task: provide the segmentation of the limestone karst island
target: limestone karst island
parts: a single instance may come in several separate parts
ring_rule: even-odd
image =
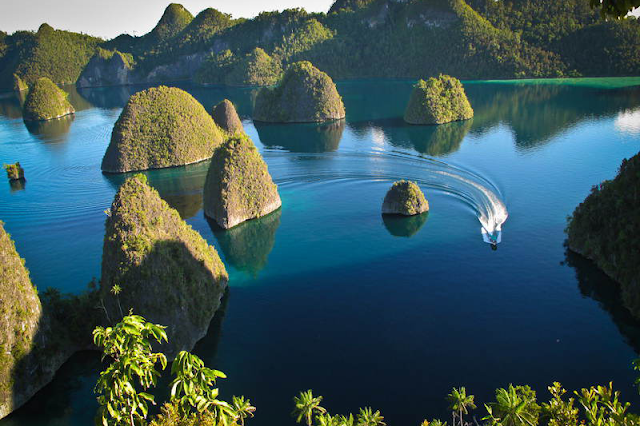
[[[350,0],[160,3],[85,0],[84,4],[33,0],[0,4],[0,163],[7,179],[0,180],[0,426],[634,426],[640,424],[640,0]]]

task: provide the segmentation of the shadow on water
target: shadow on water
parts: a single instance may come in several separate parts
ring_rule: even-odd
[[[602,309],[608,313],[627,343],[631,346],[636,353],[640,353],[640,321],[634,318],[626,307],[622,304],[621,295],[619,284],[612,280],[605,274],[601,270],[597,268],[593,262],[567,249],[565,252],[565,263],[575,270],[580,292],[584,296],[592,299],[598,303]]]
[[[361,122],[349,122],[349,128],[356,133],[363,135],[370,129],[376,129],[384,135],[386,141],[396,147],[413,149],[419,153],[431,156],[444,156],[457,151],[460,147],[464,138],[472,127],[473,119],[437,125],[409,125],[401,117],[387,119],[383,119]]]
[[[381,215],[385,227],[391,236],[400,237],[410,237],[416,234],[426,223],[430,212],[426,212],[418,215],[408,216],[385,214]]]
[[[226,230],[220,227],[212,220],[207,218],[210,227],[220,246],[225,258],[225,263],[256,278],[259,272],[266,267],[269,255],[275,244],[276,232],[279,226],[282,209],[281,208],[261,218],[249,220],[230,229]]]
[[[138,173],[146,174],[150,185],[157,190],[160,195],[170,206],[178,211],[182,219],[185,220],[195,216],[202,207],[202,202],[203,198],[202,193],[209,165],[209,161],[186,166],[153,170],[118,174],[103,174],[103,176],[110,184],[117,191],[122,183],[128,178]]]
[[[44,142],[53,144],[66,142],[70,128],[75,116],[72,114],[67,116],[51,120],[43,121],[25,121],[25,125],[29,133],[33,135]]]
[[[270,148],[280,147],[291,152],[318,153],[336,151],[339,147],[340,142],[345,126],[345,120],[339,120],[328,123],[317,124],[315,123],[276,124],[268,123],[254,123],[262,144]]]

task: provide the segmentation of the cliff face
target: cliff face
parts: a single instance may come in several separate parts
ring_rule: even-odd
[[[203,202],[205,215],[214,220],[221,227],[227,229],[247,220],[263,216],[277,209],[282,205],[277,189],[268,171],[266,164],[250,139],[241,136],[231,138],[219,147],[214,154],[206,177]]]
[[[396,214],[410,216],[420,214],[429,210],[429,205],[422,191],[415,182],[402,180],[394,183],[387,193],[384,199],[382,209],[382,214]]]
[[[640,233],[640,153],[628,160],[624,160],[615,179],[606,181],[592,188],[592,193],[574,210],[567,227],[567,244],[570,249],[593,261],[597,266],[613,279],[620,283],[623,304],[630,310],[634,317],[640,318],[640,241],[638,237]]]
[[[411,124],[441,124],[455,121],[466,120],[473,117],[473,110],[470,105],[463,88],[459,80],[453,77],[445,75],[441,75],[437,78],[431,78],[427,81],[421,80],[415,85],[405,112],[404,120]]]
[[[189,94],[181,89],[162,86],[141,91],[131,96],[114,127],[111,140],[102,162],[102,171],[114,173],[171,167],[189,164],[205,160],[211,157],[213,150],[222,142],[222,133],[202,105]]]
[[[124,54],[116,50],[110,51],[99,48],[97,52],[91,59],[81,74],[77,82],[77,87],[93,87],[106,86],[125,85],[132,84],[135,80],[133,73],[133,59],[131,55]]]
[[[147,182],[145,176],[137,175],[125,181],[115,196],[106,225],[102,265],[101,294],[104,299],[111,323],[116,322],[132,309],[135,314],[140,314],[152,322],[166,325],[169,339],[168,355],[174,356],[179,350],[191,350],[194,344],[206,334],[210,322],[219,305],[227,285],[228,275],[215,249],[181,219],[177,211],[171,208]]]
[[[32,396],[53,379],[55,372],[79,347],[78,342],[82,341],[82,336],[74,336],[76,341],[60,335],[62,330],[57,328],[53,331],[51,318],[44,311],[36,289],[30,280],[29,273],[16,250],[14,243],[4,229],[4,225],[0,220],[0,419],[6,416],[29,400]]]
[[[23,109],[23,117],[25,121],[41,121],[50,120],[72,114],[76,111],[67,99],[67,94],[51,81],[48,78],[44,77],[39,79],[33,84],[28,92]]]
[[[344,118],[345,114],[344,105],[333,81],[327,74],[314,67],[310,62],[304,61],[292,64],[287,70],[280,84],[275,88],[262,88],[257,96],[254,111],[254,119],[258,121],[273,122],[321,122]]]

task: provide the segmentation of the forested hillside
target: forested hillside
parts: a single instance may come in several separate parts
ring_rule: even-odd
[[[201,12],[195,17],[181,5],[170,4],[154,29],[141,37],[122,35],[106,42],[86,35],[55,30],[44,23],[37,32],[17,32],[11,35],[0,32],[0,88],[9,89],[13,86],[14,73],[28,83],[43,75],[58,83],[75,83],[98,47],[131,55],[133,66],[126,83],[153,83],[175,80],[194,79],[200,83],[221,84],[252,84],[270,80],[289,64],[301,60],[308,60],[335,79],[372,78],[423,78],[444,73],[463,79],[580,76],[616,76],[640,74],[640,22],[634,18],[606,21],[590,8],[588,0],[569,0],[562,2],[547,0],[337,0],[328,14],[308,13],[301,9],[291,9],[280,12],[265,12],[252,19],[237,19],[211,8]],[[262,49],[267,56],[256,62],[256,48]],[[254,63],[266,63],[264,70]],[[226,77],[233,70],[233,78]]]

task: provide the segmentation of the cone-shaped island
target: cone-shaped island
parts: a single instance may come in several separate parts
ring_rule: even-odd
[[[437,78],[430,78],[427,81],[421,80],[415,85],[405,112],[404,119],[408,124],[441,124],[455,121],[466,120],[472,118],[474,113],[468,100],[461,82],[456,78],[446,75],[441,75]]]
[[[102,171],[110,173],[118,173],[187,165],[209,159],[212,155],[214,150],[223,140],[222,133],[204,107],[188,93],[178,88],[160,86],[139,92],[131,96],[114,127],[110,143],[102,160]]]
[[[396,214],[410,216],[420,214],[429,210],[429,205],[423,193],[417,184],[411,181],[401,180],[394,183],[387,193],[384,199],[382,209],[382,214]]]
[[[345,118],[344,106],[335,84],[327,74],[319,70],[307,61],[302,61],[291,64],[278,86],[274,88],[262,88],[256,98],[254,113],[254,120],[268,122],[321,122]]]
[[[221,227],[227,229],[250,219],[261,217],[281,207],[281,200],[278,193],[277,186],[272,180],[266,164],[250,139],[242,136],[231,138],[219,147],[214,154],[206,177],[203,202],[205,215],[214,220]]]
[[[244,129],[242,123],[232,102],[227,99],[225,99],[213,107],[212,114],[215,123],[225,132],[229,135],[232,135],[236,133],[244,133]]]
[[[23,117],[25,121],[41,121],[50,120],[72,114],[76,111],[67,99],[67,94],[48,78],[42,77],[37,80],[30,88],[26,97],[23,112]]]

